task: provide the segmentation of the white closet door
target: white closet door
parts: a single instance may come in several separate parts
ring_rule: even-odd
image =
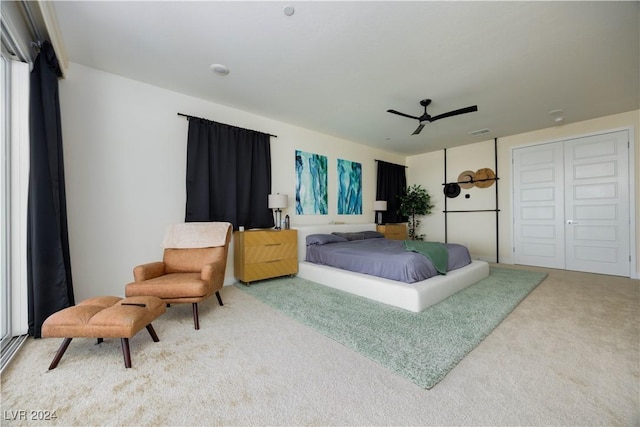
[[[519,264],[623,276],[630,277],[630,220],[628,131],[621,131],[517,149],[513,149],[514,263]]]
[[[564,251],[564,215],[563,172],[564,166],[562,142],[557,142],[513,150],[514,226],[514,263],[519,264],[565,269]]]
[[[565,141],[565,196],[566,254],[566,269],[571,270],[625,276],[630,274],[630,214],[628,155],[628,131],[605,134]]]

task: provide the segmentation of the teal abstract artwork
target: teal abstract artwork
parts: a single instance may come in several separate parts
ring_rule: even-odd
[[[308,214],[315,214],[328,215],[328,196],[327,192],[328,180],[328,164],[326,156],[296,150],[295,155],[296,185],[296,213],[301,215]]]
[[[362,168],[361,163],[338,159],[337,165],[338,183],[338,189],[337,206],[338,214],[353,215],[362,214]]]

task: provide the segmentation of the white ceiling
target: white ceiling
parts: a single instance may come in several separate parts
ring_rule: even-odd
[[[362,1],[346,2],[326,1],[258,2],[230,1],[170,2],[162,1],[124,2],[62,1],[53,3],[70,61],[284,122],[400,154],[409,155],[555,126],[550,110],[562,109],[566,123],[640,109],[640,2],[504,2]],[[477,104],[478,112],[447,118],[426,125],[421,135],[411,136],[419,121],[387,113],[392,108],[417,117],[424,112],[418,101],[425,98],[434,100],[427,111],[433,115]],[[231,74],[222,77],[209,70],[212,63],[228,65]],[[488,128],[492,133],[474,137],[468,132]],[[294,6],[293,16],[284,15],[284,6]]]

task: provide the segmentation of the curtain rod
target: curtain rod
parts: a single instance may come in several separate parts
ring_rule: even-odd
[[[177,115],[180,116],[186,117],[188,119],[194,118],[211,122],[215,122],[214,121],[207,119],[195,116],[185,114],[181,113],[178,112]],[[263,133],[264,134],[265,132],[256,131],[249,129],[243,128],[236,126],[226,124],[224,125],[240,129],[249,130],[255,132]],[[272,137],[277,138],[277,135],[267,134],[268,136]]]
[[[399,166],[401,166],[407,168],[409,167],[405,165],[402,165],[396,164],[381,160],[375,159],[373,159],[377,162],[383,162],[394,165]]]
[[[33,34],[37,38],[37,43],[41,43],[44,39],[41,34],[39,26],[36,24],[36,20],[32,11],[31,7],[24,1],[19,2],[19,3],[26,16],[26,20],[29,27]]]

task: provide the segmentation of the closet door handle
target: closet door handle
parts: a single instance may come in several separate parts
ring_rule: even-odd
[[[567,220],[567,225],[571,225],[578,224],[578,222],[574,220]]]

